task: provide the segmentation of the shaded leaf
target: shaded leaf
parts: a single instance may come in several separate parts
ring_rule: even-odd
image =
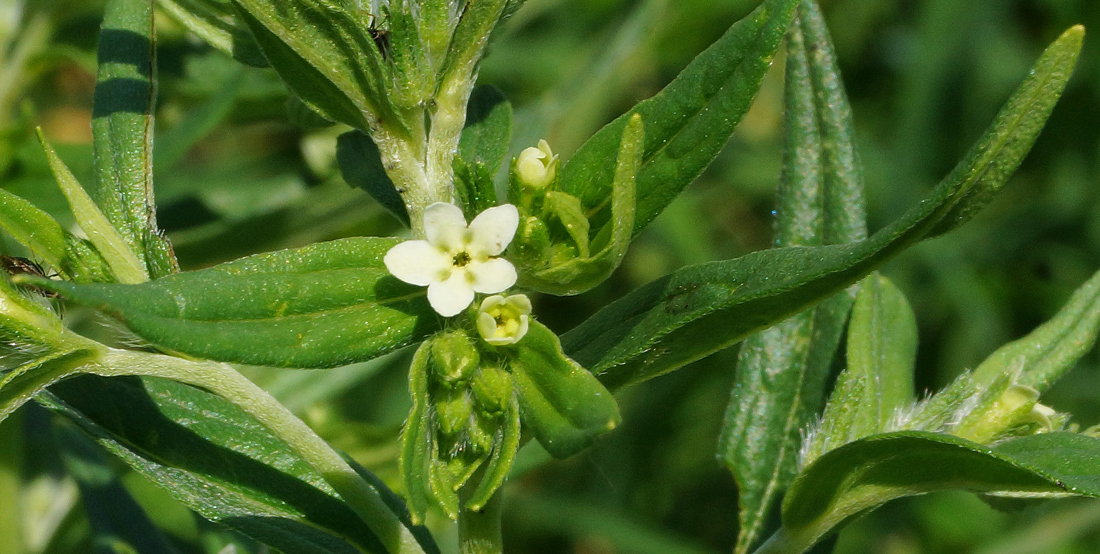
[[[366,134],[360,131],[350,131],[339,136],[337,140],[337,160],[344,179],[351,186],[363,189],[380,204],[407,226],[411,223],[404,201],[386,171],[378,148],[372,139]]]
[[[92,529],[93,541],[96,545],[111,544],[122,551],[137,554],[173,554],[177,551],[149,519],[141,508],[125,489],[94,444],[73,426],[55,423],[53,430],[68,474],[75,478]]]
[[[387,551],[370,530],[325,482],[324,477],[296,455],[293,447],[275,437],[267,429],[230,402],[195,388],[164,379],[110,378],[81,376],[53,385],[49,394],[39,399],[49,407],[67,417],[131,467],[206,518],[235,529],[287,553],[381,553]],[[437,552],[433,544],[421,545],[429,552]]]

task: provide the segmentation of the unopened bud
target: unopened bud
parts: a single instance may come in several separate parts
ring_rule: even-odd
[[[558,160],[551,150],[549,144],[544,140],[540,140],[537,147],[530,147],[523,150],[517,158],[515,164],[515,172],[517,180],[524,186],[535,189],[543,189],[553,183],[556,178]]]
[[[456,330],[441,334],[434,338],[431,347],[431,365],[438,379],[447,386],[452,386],[462,383],[468,379],[478,367],[479,361],[478,351],[471,338],[463,330]]]

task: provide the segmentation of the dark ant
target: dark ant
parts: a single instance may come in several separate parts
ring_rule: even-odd
[[[4,255],[0,257],[0,267],[5,271],[11,275],[25,274],[45,278],[51,278],[57,276],[57,274],[48,275],[43,267],[38,263],[27,258]],[[23,285],[27,288],[47,298],[59,298],[56,293],[39,288],[32,285]]]

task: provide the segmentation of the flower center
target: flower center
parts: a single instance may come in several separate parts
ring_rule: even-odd
[[[454,255],[453,260],[453,265],[460,268],[465,266],[472,261],[470,255],[465,251],[461,251]]]

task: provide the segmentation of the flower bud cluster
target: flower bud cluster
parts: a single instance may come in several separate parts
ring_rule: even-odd
[[[482,505],[503,481],[518,448],[519,414],[513,377],[503,366],[504,360],[494,360],[492,353],[483,353],[479,347],[485,343],[474,339],[466,329],[453,329],[439,334],[428,340],[422,348],[428,348],[424,370],[426,374],[425,398],[414,398],[414,401],[430,407],[426,414],[430,421],[427,438],[431,445],[426,461],[429,494],[450,517],[455,518],[466,504]],[[416,440],[407,433],[401,440]],[[466,503],[460,500],[460,490]]]

